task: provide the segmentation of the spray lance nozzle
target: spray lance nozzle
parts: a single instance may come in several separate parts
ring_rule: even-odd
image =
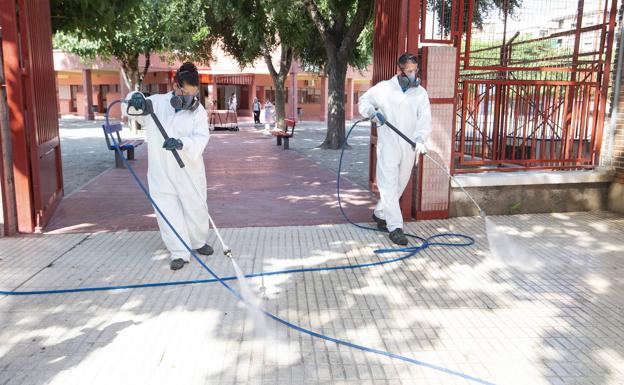
[[[121,100],[121,103],[127,104],[126,114],[129,116],[140,116],[149,115],[153,112],[153,108],[151,100],[147,99],[142,93],[137,91],[131,94],[130,98],[128,99]]]

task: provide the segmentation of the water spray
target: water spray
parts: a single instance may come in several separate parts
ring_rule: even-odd
[[[241,294],[229,285],[226,281],[239,280],[241,285],[241,292],[248,291],[248,287],[244,278],[264,277],[266,275],[274,275],[326,271],[358,269],[389,264],[405,260],[430,247],[467,247],[474,244],[474,239],[466,235],[446,233],[433,235],[425,239],[414,235],[408,235],[422,241],[421,245],[414,247],[402,249],[378,249],[374,253],[393,253],[401,250],[407,254],[393,258],[362,264],[291,269],[278,271],[247,274],[243,275],[233,257],[231,249],[226,246],[212,219],[209,214],[209,219],[223,247],[224,255],[231,260],[236,271],[236,276],[220,277],[207,265],[183,239],[153,199],[148,190],[127,160],[123,156],[116,140],[112,138],[115,149],[122,157],[123,161],[136,183],[157,212],[179,240],[203,269],[211,275],[211,279],[188,281],[162,282],[115,286],[27,291],[0,291],[0,295],[38,295],[119,290],[205,283],[218,283],[239,300],[248,305],[253,315],[262,315],[298,332],[329,342],[408,363],[476,383],[487,385],[494,385],[492,382],[451,369],[387,351],[361,345],[319,333],[295,324],[277,316],[263,309],[253,298],[249,293]],[[340,203],[340,170],[337,179],[338,199],[340,210],[349,223],[361,228],[378,231],[378,229],[367,227],[353,223],[346,215]],[[124,100],[116,100],[110,104],[106,114],[106,125],[109,125],[108,112],[114,104],[128,101]],[[451,242],[444,239],[448,237],[460,238],[461,242]],[[362,119],[354,124],[347,136],[351,133],[356,124],[367,119]],[[340,159],[341,165],[344,152],[344,145]],[[248,295],[252,297],[250,302]]]
[[[455,178],[447,168],[437,161],[426,152],[422,154],[429,159],[437,166],[447,174],[452,181],[456,184],[478,209],[479,215],[482,219],[486,217],[486,213],[479,205],[476,201],[464,188]],[[385,121],[385,125],[392,130],[402,138],[410,145],[414,151],[416,148],[416,143],[409,138],[397,128],[389,122]]]
[[[437,166],[446,173],[449,177],[462,191],[470,200],[478,210],[480,216],[485,222],[486,237],[488,244],[491,256],[509,265],[517,265],[523,268],[539,265],[534,258],[512,238],[510,237],[489,218],[487,216],[485,212],[476,201],[456,179],[451,173],[449,169],[436,160],[425,151],[423,154]],[[390,123],[386,121],[385,125],[396,133],[408,143],[416,150],[416,143],[409,138]]]
[[[472,202],[475,205],[479,212],[479,216],[482,218],[486,218],[486,213],[473,198],[456,179],[450,172],[450,170],[442,165],[427,153],[422,154],[425,156],[435,164],[446,173],[449,177],[464,193]]]
[[[149,115],[153,120],[162,136],[165,141],[169,139],[168,135],[154,111],[151,99],[147,99],[140,92],[136,92],[127,100],[121,100],[121,103],[128,103],[127,114],[129,116],[140,116]],[[209,221],[216,234],[219,241],[222,247],[224,256],[231,259],[233,258],[232,250],[226,245],[222,237],[209,212],[206,200],[202,196],[188,172],[177,150],[173,149],[171,152],[179,166],[190,183],[202,204],[204,209],[208,215]],[[137,110],[141,111],[141,113],[132,113],[130,110],[131,107]]]

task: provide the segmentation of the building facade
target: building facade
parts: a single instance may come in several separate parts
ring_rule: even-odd
[[[58,100],[59,115],[76,115],[91,119],[104,114],[109,104],[127,94],[128,88],[124,80],[119,63],[114,60],[84,63],[77,56],[55,50],[54,55]],[[253,117],[252,108],[253,100],[256,96],[262,105],[269,99],[275,105],[275,87],[267,67],[263,60],[258,60],[252,65],[241,69],[236,62],[219,50],[215,52],[216,61],[206,65],[199,64],[201,103],[208,109],[224,110],[229,108],[229,101],[232,95],[236,95],[238,117],[244,119]],[[327,77],[320,74],[302,71],[297,61],[293,61],[292,67],[286,82],[286,117],[298,120],[325,120],[327,113]],[[180,63],[170,64],[162,60],[156,53],[150,59],[151,64],[140,89],[147,94],[163,93],[172,89],[173,76]],[[346,84],[346,118],[351,119],[356,115],[358,99],[370,86],[370,71],[348,70]],[[115,105],[109,115],[114,118],[120,118],[120,108]],[[140,60],[140,67],[144,65],[143,56]],[[90,95],[84,91],[90,89]]]

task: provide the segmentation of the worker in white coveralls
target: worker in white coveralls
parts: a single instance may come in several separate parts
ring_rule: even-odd
[[[122,105],[122,112],[131,119],[135,119],[146,131],[148,147],[148,181],[150,193],[154,201],[185,242],[200,254],[209,255],[213,254],[213,249],[207,242],[209,227],[209,220],[206,201],[207,195],[207,187],[203,157],[203,152],[209,140],[209,132],[207,114],[198,97],[199,85],[199,74],[194,63],[186,62],[176,72],[172,91],[165,94],[157,94],[149,97],[153,110],[169,137],[166,141],[156,123],[149,113],[146,100],[134,92],[130,93]],[[156,210],[156,215],[162,239],[170,253],[170,268],[177,271],[190,261],[190,253]],[[180,167],[173,155],[172,150],[176,150],[185,165],[185,171]]]
[[[421,85],[417,75],[418,69],[417,59],[413,54],[405,53],[399,57],[397,64],[398,68],[397,75],[388,80],[380,82],[368,90],[359,100],[359,111],[361,115],[375,121],[378,125],[376,177],[380,198],[376,205],[372,218],[380,229],[388,231],[390,240],[399,245],[407,245],[408,241],[403,231],[403,221],[399,200],[409,180],[413,168],[419,157],[418,155],[427,151],[425,143],[432,130],[430,104],[427,92]],[[383,124],[387,121],[416,143],[415,149],[396,133]]]

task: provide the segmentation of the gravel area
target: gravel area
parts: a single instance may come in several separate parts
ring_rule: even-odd
[[[102,128],[103,120],[87,121],[80,117],[62,117],[59,121],[61,144],[63,175],[66,197],[103,172],[115,166],[114,154],[107,148]],[[126,128],[121,134],[123,139],[137,137]],[[139,133],[139,138],[143,135]]]

